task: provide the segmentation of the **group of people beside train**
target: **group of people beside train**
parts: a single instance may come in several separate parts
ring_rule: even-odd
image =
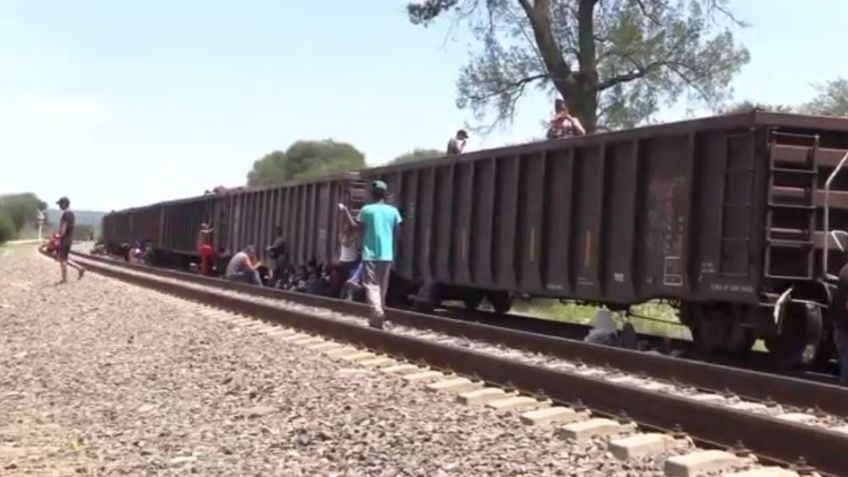
[[[361,209],[355,218],[346,204],[338,203],[338,219],[340,223],[338,260],[332,264],[319,264],[315,261],[296,267],[290,261],[282,227],[276,226],[274,239],[265,250],[266,254],[273,262],[272,266],[263,263],[255,246],[251,244],[230,257],[223,253],[218,253],[219,266],[215,265],[212,244],[213,227],[202,223],[198,235],[197,248],[200,259],[200,273],[211,274],[213,266],[221,271],[227,280],[262,286],[269,286],[320,295],[353,299],[362,295],[372,309],[372,316],[369,322],[372,327],[383,329],[385,318],[385,302],[394,255],[396,239],[402,219],[397,208],[387,203],[388,187],[385,182],[378,180],[371,184],[372,201]]]

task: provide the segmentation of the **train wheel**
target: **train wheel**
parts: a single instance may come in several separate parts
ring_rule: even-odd
[[[727,341],[724,347],[724,351],[731,353],[744,353],[750,351],[756,341],[756,330],[753,328],[734,325],[728,335]]]
[[[707,354],[713,354],[722,349],[726,334],[726,327],[721,320],[711,319],[702,315],[690,325],[690,330],[698,351]]]
[[[467,310],[472,311],[478,309],[483,299],[483,294],[479,292],[472,292],[464,298],[463,302]]]
[[[502,292],[486,292],[486,300],[491,304],[497,314],[505,314],[511,309],[512,301],[511,295],[507,292]]]
[[[414,307],[415,310],[422,313],[429,313],[431,312],[440,305],[439,290],[438,284],[433,282],[423,283],[419,288],[417,294],[414,298],[415,302]]]
[[[767,338],[765,342],[768,349],[780,366],[787,368],[809,367],[819,358],[819,354],[825,351],[821,344],[823,332],[823,321],[821,308],[812,304],[800,302],[789,302],[784,313],[782,328],[779,333]]]
[[[753,327],[744,326],[742,314],[746,310],[737,308],[731,309],[690,306],[687,310],[688,314],[684,321],[689,327],[698,350],[702,353],[708,354],[723,353],[743,353],[750,350],[756,340],[756,333]]]

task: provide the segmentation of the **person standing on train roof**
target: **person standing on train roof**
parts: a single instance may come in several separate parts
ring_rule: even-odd
[[[834,325],[834,339],[837,351],[840,371],[839,378],[840,385],[848,386],[848,263],[846,263],[839,272],[837,285],[829,311]]]
[[[457,131],[456,135],[449,140],[447,147],[447,155],[457,155],[462,153],[465,147],[467,139],[469,137],[467,132],[464,128]]]
[[[550,125],[547,134],[547,139],[556,139],[573,136],[581,136],[586,134],[585,129],[579,119],[571,115],[568,110],[566,103],[560,99],[555,99],[555,117],[550,121]]]
[[[368,323],[375,328],[382,329],[385,318],[385,298],[389,283],[390,272],[394,256],[394,245],[399,226],[402,221],[399,211],[393,206],[386,203],[388,187],[385,182],[379,180],[372,183],[371,191],[374,201],[361,209],[357,220],[354,219],[344,204],[339,204],[339,209],[345,212],[344,216],[351,227],[359,226],[362,231],[362,247],[363,285],[366,291],[366,297],[369,304],[372,308],[372,316]]]
[[[70,209],[71,201],[66,197],[61,197],[56,203],[62,211],[62,216],[59,220],[59,247],[56,255],[59,259],[59,267],[62,271],[62,280],[58,283],[68,283],[68,268],[69,266],[77,271],[77,279],[80,280],[85,273],[85,268],[81,265],[71,260],[69,256],[71,252],[71,245],[74,241],[74,226],[76,223],[76,218]]]
[[[230,260],[226,268],[225,278],[229,280],[262,286],[261,278],[258,269],[261,264],[257,259],[256,249],[251,245],[246,247],[243,251],[236,253]]]
[[[201,223],[198,233],[197,242],[197,249],[200,260],[200,271],[202,275],[210,275],[211,264],[214,256],[214,249],[212,245],[212,235],[213,229],[205,223]]]

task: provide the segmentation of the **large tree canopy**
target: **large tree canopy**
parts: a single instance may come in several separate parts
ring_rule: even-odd
[[[248,186],[276,184],[292,180],[305,180],[343,171],[360,169],[365,167],[365,159],[363,154],[350,144],[326,140],[321,141],[298,141],[292,144],[285,152],[275,151],[254,162],[253,168],[248,174]]]
[[[445,152],[433,149],[416,149],[412,151],[401,155],[392,160],[387,164],[396,164],[410,162],[445,156]]]
[[[517,102],[528,86],[535,85],[547,90],[553,88],[566,98],[570,108],[590,131],[600,126],[612,128],[629,127],[650,118],[663,103],[674,102],[685,92],[714,105],[724,100],[729,91],[730,80],[749,59],[748,51],[736,44],[729,27],[739,24],[726,8],[727,0],[425,0],[407,5],[410,21],[426,25],[438,17],[452,14],[456,20],[468,25],[483,47],[461,70],[458,81],[458,106],[470,108],[478,120],[493,119],[490,124],[511,120]]]
[[[821,84],[816,85],[819,94],[812,100],[804,105],[803,111],[811,114],[835,116],[848,116],[848,79],[843,78],[840,78]]]
[[[17,194],[0,195],[0,243],[15,237],[27,223],[31,224],[35,223],[37,215],[37,211],[45,211],[47,208],[47,204],[32,193],[21,193]]]

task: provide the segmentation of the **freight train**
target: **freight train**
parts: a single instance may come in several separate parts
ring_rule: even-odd
[[[103,218],[103,239],[111,246],[146,238],[162,260],[196,261],[195,239],[201,222],[213,223],[215,249],[233,251],[253,243],[261,251],[272,239],[273,226],[281,225],[288,241],[292,263],[332,262],[338,254],[336,203],[343,202],[355,210],[367,199],[367,183],[379,179],[388,183],[391,199],[404,216],[390,294],[401,298],[414,291],[419,307],[434,307],[442,300],[461,300],[473,308],[486,298],[498,312],[508,311],[513,296],[545,297],[601,304],[615,311],[658,298],[674,303],[700,349],[714,353],[748,350],[761,338],[776,360],[789,366],[821,363],[832,355],[832,325],[826,313],[848,241],[848,120],[755,111],[480,151],[461,155],[368,169],[306,182],[241,190],[167,202],[111,213]]]

